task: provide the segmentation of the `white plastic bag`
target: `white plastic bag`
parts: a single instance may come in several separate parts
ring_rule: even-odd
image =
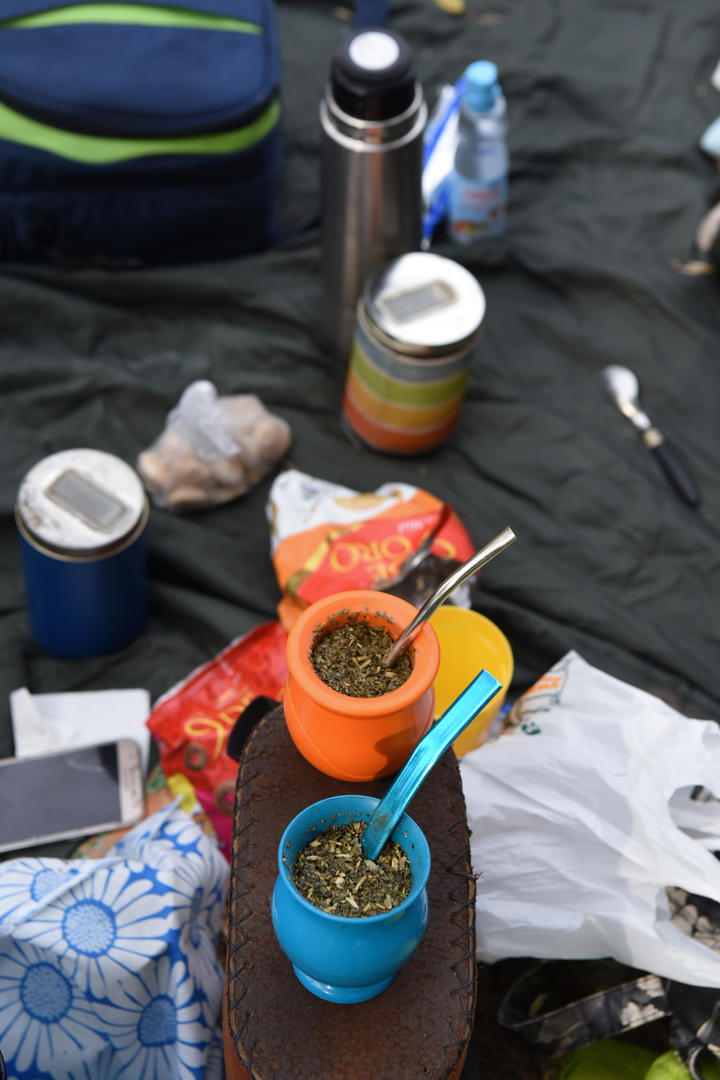
[[[677,887],[720,903],[720,863],[711,852],[720,849],[720,728],[714,722],[687,718],[657,698],[593,668],[575,652],[570,652],[515,704],[511,717],[514,730],[464,756],[460,762],[470,828],[473,865],[477,877],[477,956],[486,963],[509,957],[588,959],[609,957],[636,968],[693,985],[720,987],[720,955],[674,926],[666,888]],[[690,799],[698,784],[715,797],[704,802]]]

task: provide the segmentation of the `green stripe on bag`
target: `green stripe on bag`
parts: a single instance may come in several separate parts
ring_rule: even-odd
[[[79,24],[113,24],[200,29],[255,34],[262,34],[262,28],[256,24],[227,16],[222,16],[162,6],[148,6],[137,4],[90,3],[74,5],[43,12],[0,20],[0,28],[11,29],[32,29]]]
[[[104,165],[135,158],[159,155],[188,154],[226,154],[246,149],[259,141],[269,133],[277,123],[280,112],[279,101],[275,100],[250,124],[239,129],[204,135],[161,139],[121,138],[98,137],[62,131],[28,118],[0,103],[0,139],[35,147],[75,161],[93,165]]]

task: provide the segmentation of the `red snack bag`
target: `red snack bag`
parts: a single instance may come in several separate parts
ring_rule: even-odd
[[[236,639],[210,661],[202,665],[160,697],[152,709],[147,724],[159,747],[160,762],[167,777],[181,773],[191,781],[203,805],[208,811],[223,841],[228,840],[238,765],[227,753],[227,738],[238,717],[252,700],[260,694],[280,700],[287,672],[286,651],[287,632],[278,621],[271,621],[255,628],[243,637]],[[211,800],[218,817],[209,812]]]

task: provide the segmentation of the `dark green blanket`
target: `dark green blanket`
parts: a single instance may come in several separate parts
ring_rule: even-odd
[[[284,218],[290,239],[271,251],[222,263],[126,273],[0,265],[0,381],[2,412],[0,499],[0,756],[13,753],[7,694],[22,685],[34,692],[145,686],[155,698],[235,637],[274,615],[279,592],[270,560],[265,506],[272,477],[224,508],[184,517],[153,509],[150,524],[151,617],[147,632],[119,655],[68,663],[44,654],[29,632],[13,505],[19,482],[30,467],[48,453],[85,444],[131,461],[156,437],[184,388],[197,378],[211,378],[221,394],[253,393],[292,425],[291,463],[305,472],[364,491],[394,479],[417,484],[452,503],[478,547],[508,523],[519,540],[482,573],[475,605],[505,630],[517,658],[511,700],[571,648],[612,675],[665,694],[690,715],[720,719],[720,377],[720,286],[717,277],[684,274],[679,264],[693,255],[692,238],[716,186],[715,166],[698,150],[698,138],[720,111],[720,95],[709,80],[720,54],[720,16],[715,0],[468,0],[465,15],[452,15],[429,0],[398,0],[390,19],[416,49],[418,71],[431,105],[440,82],[457,79],[468,62],[482,57],[496,61],[509,108],[511,172],[507,237],[458,250],[440,236],[434,249],[469,266],[487,292],[488,314],[460,424],[453,438],[435,454],[413,459],[391,458],[354,448],[341,431],[339,413],[346,368],[324,353],[320,341],[318,107],[331,54],[345,24],[328,1],[279,0],[286,155]],[[702,507],[693,511],[678,498],[629,424],[606,398],[598,372],[613,361],[636,369],[647,410],[688,464],[702,492]]]

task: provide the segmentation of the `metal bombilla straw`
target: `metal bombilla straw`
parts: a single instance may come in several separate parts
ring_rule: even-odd
[[[382,658],[382,664],[386,667],[392,667],[402,652],[412,641],[419,631],[422,625],[449,595],[461,584],[473,575],[484,565],[510,545],[517,538],[511,527],[506,527],[501,532],[444,580],[426,601],[406,628],[394,642]]]

